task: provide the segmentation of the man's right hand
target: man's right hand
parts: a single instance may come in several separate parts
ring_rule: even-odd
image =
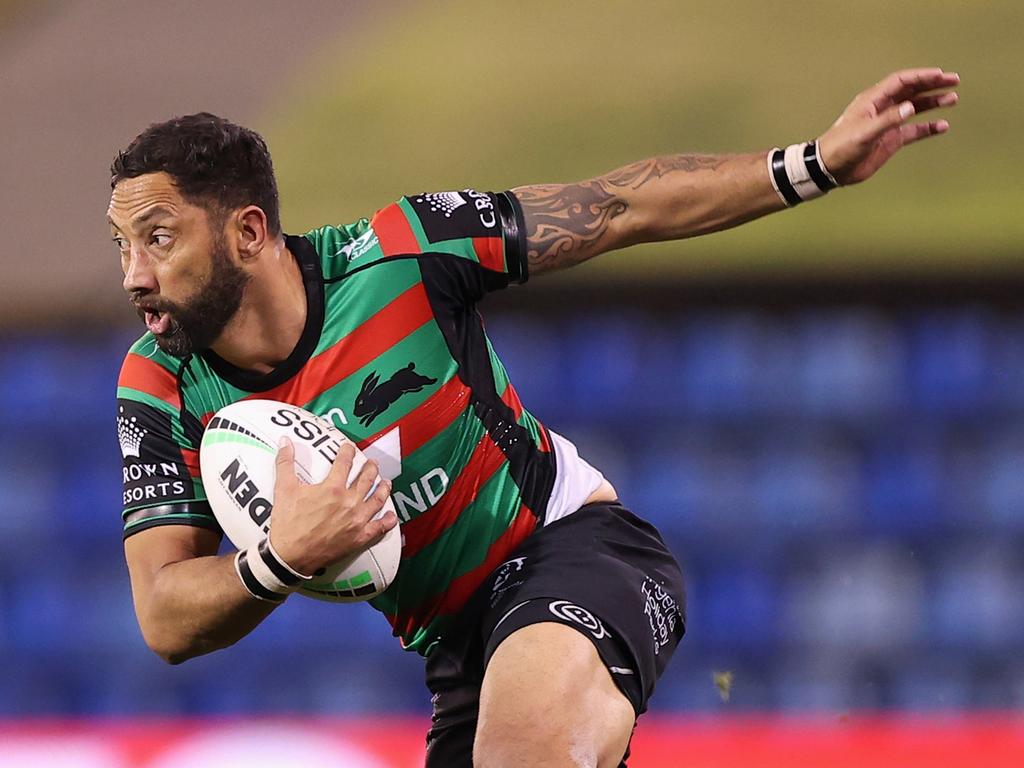
[[[374,520],[390,496],[391,482],[381,478],[374,492],[368,496],[379,475],[379,467],[369,459],[349,486],[348,481],[356,449],[348,441],[341,447],[330,471],[322,483],[312,485],[302,484],[295,472],[293,443],[285,437],[277,454],[275,492],[270,535],[274,549],[293,570],[306,575],[316,575],[324,568],[377,542],[398,523],[393,510]]]

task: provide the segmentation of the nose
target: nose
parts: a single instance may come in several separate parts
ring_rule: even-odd
[[[156,280],[149,260],[145,253],[132,248],[127,264],[123,284],[124,291],[131,292],[149,293],[156,289]]]

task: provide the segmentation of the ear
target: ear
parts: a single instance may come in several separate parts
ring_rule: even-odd
[[[243,261],[247,261],[257,258],[264,248],[272,238],[267,227],[267,219],[263,210],[257,206],[251,205],[237,211],[233,218],[233,227],[228,236],[236,239],[239,254]]]
[[[374,388],[379,380],[378,376],[374,371],[368,375],[361,386],[360,395],[361,396],[366,394]]]

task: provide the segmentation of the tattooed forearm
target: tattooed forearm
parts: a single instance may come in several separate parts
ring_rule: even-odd
[[[626,224],[625,214],[640,213],[632,218],[636,221],[661,220],[662,209],[678,210],[687,204],[686,195],[695,188],[710,188],[713,184],[708,177],[730,161],[730,156],[681,154],[651,158],[633,163],[592,180],[574,184],[551,184],[522,187],[512,190],[522,205],[526,226],[529,268],[532,274],[574,265],[601,253],[638,242],[648,234]],[[673,216],[664,217],[664,228],[653,233],[652,239],[680,236],[675,234],[679,227]]]
[[[528,257],[529,268],[532,273],[571,266],[601,252],[601,240],[606,237],[610,221],[626,211],[627,203],[596,180],[566,185],[536,185],[513,190],[523,208],[527,229]]]
[[[623,188],[638,189],[652,180],[661,178],[672,171],[681,171],[690,173],[700,170],[716,170],[727,161],[728,157],[721,155],[672,155],[652,158],[633,163],[612,172],[601,178],[613,186]]]

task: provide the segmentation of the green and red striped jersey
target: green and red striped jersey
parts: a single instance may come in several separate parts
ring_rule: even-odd
[[[220,530],[207,503],[199,471],[198,451],[204,426],[219,408],[245,398],[273,399],[301,406],[325,417],[381,465],[383,475],[393,479],[392,496],[400,519],[403,544],[400,568],[392,586],[371,603],[387,616],[405,648],[426,654],[473,591],[544,518],[554,497],[562,507],[553,516],[568,514],[593,488],[592,476],[567,483],[565,472],[556,472],[556,450],[571,465],[576,452],[524,410],[486,336],[475,305],[488,292],[528,279],[522,213],[513,194],[464,191],[408,196],[351,225],[324,227],[285,241],[302,269],[307,299],[307,322],[294,352],[269,375],[238,369],[208,350],[183,361],[163,353],[148,332],[130,349],[120,373],[118,431],[124,459],[124,536],[158,525],[185,524]]]

